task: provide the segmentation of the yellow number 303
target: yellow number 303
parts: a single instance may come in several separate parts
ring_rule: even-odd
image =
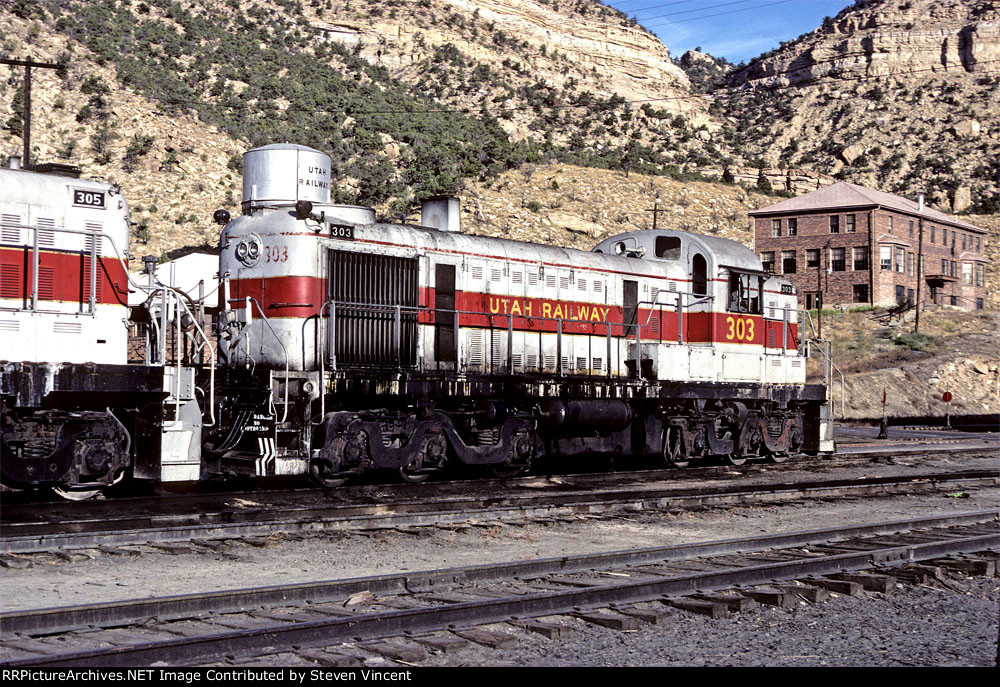
[[[751,342],[754,338],[754,321],[751,319],[737,318],[730,316],[725,319],[729,329],[726,335],[727,340],[734,340]]]

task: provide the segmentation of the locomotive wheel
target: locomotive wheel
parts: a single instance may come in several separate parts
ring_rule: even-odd
[[[728,465],[735,466],[742,466],[747,462],[748,458],[745,456],[740,456],[732,453],[722,456],[723,462]]]
[[[789,458],[789,452],[778,452],[769,454],[767,458],[769,462],[778,464],[786,462]]]
[[[663,460],[666,467],[677,469],[686,468],[690,463],[690,459],[682,458],[684,452],[684,448],[680,428],[668,426],[664,431],[663,454]]]

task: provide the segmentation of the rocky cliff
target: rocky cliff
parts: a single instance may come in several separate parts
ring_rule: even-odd
[[[1000,209],[996,163],[1000,149],[1000,49],[1000,6],[991,0],[860,0],[814,31],[756,59],[729,75],[730,92],[720,95],[736,123],[734,134],[753,133],[745,154],[761,156],[766,162],[808,166],[851,181],[895,193],[926,192],[932,204],[958,213],[971,208],[994,212]]]

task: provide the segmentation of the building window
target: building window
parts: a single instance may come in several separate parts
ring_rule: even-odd
[[[792,274],[796,273],[796,251],[792,250],[790,251],[782,251],[782,272],[785,274]]]
[[[961,238],[961,243],[963,252],[967,247],[967,236],[963,234]]]
[[[880,246],[880,270],[892,270],[892,247],[888,246]]]
[[[797,218],[789,218],[787,221],[787,236],[797,236]]]
[[[910,251],[907,255],[907,272],[908,276],[912,277],[914,276],[915,260],[915,254]]]
[[[853,284],[853,302],[858,303],[866,303],[869,301],[868,292],[868,284]]]
[[[911,239],[914,238],[914,223],[913,221],[909,221],[909,236]]]
[[[904,273],[904,264],[905,252],[903,248],[896,247],[895,252],[895,271],[898,273]]]
[[[853,267],[854,271],[863,271],[869,269],[868,250],[868,246],[859,246],[853,248]]]
[[[930,243],[934,244],[935,238],[935,228],[932,224],[932,226],[930,226]]]
[[[772,227],[771,231],[772,237],[781,237],[781,219],[776,219],[772,221]]]
[[[888,221],[888,233],[893,235],[894,231],[894,217],[890,215],[887,219]]]
[[[951,248],[954,249],[956,248],[956,242],[957,236],[955,231],[952,232]]]
[[[956,261],[951,261],[951,271],[950,275],[954,278],[957,278],[957,265]]]
[[[775,253],[770,251],[766,251],[761,253],[761,260],[763,267],[764,271],[769,273],[773,273],[774,269],[774,265]]]
[[[906,298],[905,291],[905,287],[902,285],[896,285],[895,289],[896,295],[896,304],[900,305],[904,304]]]
[[[983,264],[976,264],[975,269],[975,285],[980,287],[984,286],[984,272],[985,272]]]
[[[820,253],[819,249],[807,249],[806,254],[807,268],[818,268],[820,261]]]
[[[920,255],[918,262],[918,278],[923,278],[924,274],[924,256]]]
[[[942,229],[942,245],[943,245],[947,246],[948,242],[948,236],[947,229],[943,228]]]
[[[972,263],[966,262],[962,265],[963,284],[971,286],[973,283],[973,267]]]
[[[980,310],[984,309],[984,299],[982,298],[976,298],[976,310]]]
[[[846,262],[845,258],[846,248],[832,248],[830,255],[832,271],[846,271]]]
[[[979,253],[980,251],[981,253],[981,240],[978,236],[976,239],[976,248],[975,252]]]
[[[957,296],[951,294],[950,299],[950,305],[953,306],[957,306]]]
[[[941,259],[941,274],[946,276],[949,274],[948,259]]]
[[[845,229],[846,233],[855,233],[856,229],[856,215],[852,214],[847,214],[845,220]],[[890,232],[891,234],[891,227]]]
[[[839,217],[835,215],[830,217],[830,233],[839,233]]]

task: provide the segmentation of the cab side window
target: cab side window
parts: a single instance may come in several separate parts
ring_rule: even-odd
[[[729,278],[729,295],[727,307],[728,311],[752,314],[761,314],[761,293],[762,281],[759,275],[731,271]]]

